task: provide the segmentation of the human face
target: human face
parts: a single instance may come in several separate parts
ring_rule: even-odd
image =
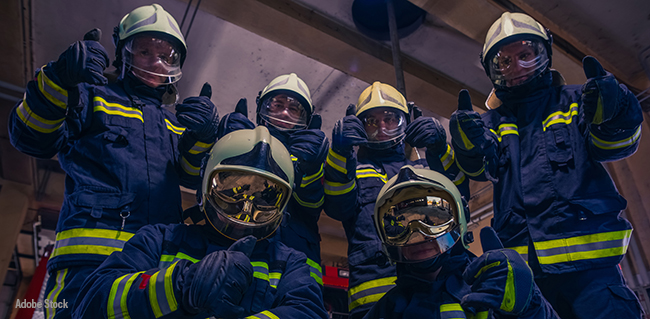
[[[441,251],[439,246],[435,240],[431,241],[425,241],[424,235],[418,233],[413,236],[414,241],[418,242],[417,244],[409,245],[403,247],[402,252],[406,260],[413,261],[421,261],[429,259],[440,255]]]
[[[363,118],[364,127],[368,136],[368,141],[385,141],[393,139],[397,136],[404,132],[405,120],[403,113],[387,107],[380,107],[367,111]]]
[[[526,42],[530,41],[517,41],[503,46],[497,54],[497,59],[499,68],[504,77],[506,82],[506,86],[511,87],[519,85],[526,81],[534,72],[537,63],[535,63],[537,56],[533,47]]]
[[[150,36],[144,35],[134,38],[131,42],[127,44],[126,49],[130,54],[130,61],[126,61],[132,66],[132,71],[142,82],[151,87],[156,87],[163,84],[173,83],[179,80],[181,76],[180,65],[180,53],[172,44],[165,40]]]
[[[262,103],[260,110],[262,117],[266,119],[270,124],[282,130],[289,130],[303,128],[307,126],[307,115],[303,106],[296,97],[291,94],[281,93],[265,99]]]

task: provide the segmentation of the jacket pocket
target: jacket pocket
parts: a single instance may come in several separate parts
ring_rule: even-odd
[[[114,127],[109,127],[109,130],[104,132],[103,135],[103,139],[106,141],[111,142],[118,145],[124,146],[128,145],[127,131],[123,128],[116,126],[112,126]]]
[[[82,211],[88,212],[90,216],[96,219],[104,218],[108,220],[118,221],[122,222],[127,211],[130,215],[131,207],[136,195],[135,193],[97,193],[90,190],[83,190],[73,193],[70,197],[71,203],[76,206]]]
[[[379,178],[372,177],[370,178],[361,178],[357,179],[357,185],[359,192],[359,196],[360,204],[363,205],[370,204],[375,202],[379,193],[381,189],[385,183]]]
[[[569,203],[574,206],[577,206],[594,214],[617,213],[621,211],[627,207],[627,201],[623,197],[617,194],[595,194],[589,198],[576,198],[569,200]]]
[[[549,127],[544,134],[545,138],[548,157],[550,161],[559,164],[564,164],[573,159],[573,154],[571,146],[571,138],[568,125],[557,124]]]

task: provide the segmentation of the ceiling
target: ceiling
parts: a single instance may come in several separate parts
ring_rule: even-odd
[[[213,87],[213,100],[222,115],[232,111],[238,100],[243,97],[249,100],[249,118],[254,119],[254,101],[259,91],[275,76],[296,72],[309,86],[317,112],[323,116],[323,131],[329,135],[336,120],[342,117],[347,104],[355,102],[362,90],[374,81],[396,84],[390,43],[370,39],[355,29],[351,12],[352,0],[206,0],[192,2],[182,29],[187,39],[188,55],[178,87],[182,98],[198,94],[203,83],[208,81]],[[428,13],[424,22],[415,32],[400,40],[401,58],[407,98],[423,108],[425,115],[439,117],[443,123],[456,108],[456,95],[461,88],[469,89],[475,106],[484,110],[484,101],[492,87],[478,59],[487,30],[505,9],[528,13],[550,29],[554,36],[553,63],[570,84],[582,84],[585,79],[579,59],[588,54],[597,57],[605,67],[638,93],[650,87],[650,0],[595,1],[583,0],[410,0]],[[105,32],[101,40],[113,60],[112,29],[126,12],[151,2],[140,0],[6,0],[0,5],[3,21],[0,39],[6,43],[1,65],[5,71],[0,77],[0,157],[3,179],[32,185],[40,196],[30,204],[33,209],[59,207],[62,199],[62,178],[55,166],[42,162],[36,163],[14,150],[7,142],[6,117],[34,70],[57,57],[69,44],[82,38],[85,32],[97,26]],[[344,255],[345,238],[340,224],[324,217],[320,227],[323,240],[330,244],[322,250],[334,264]],[[181,23],[189,1],[159,0],[161,5]],[[482,208],[489,200],[474,200],[475,208]],[[643,104],[646,111],[650,108],[649,98]],[[192,20],[196,3],[200,8]],[[51,172],[45,184],[45,172]],[[486,185],[474,185],[475,191]],[[187,195],[187,203],[194,197]]]

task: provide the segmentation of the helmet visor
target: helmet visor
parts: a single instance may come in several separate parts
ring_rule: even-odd
[[[153,87],[161,85],[174,83],[181,79],[182,74],[180,65],[181,61],[181,51],[174,45],[168,41],[151,35],[143,34],[127,40],[124,46],[125,54],[124,53],[125,63],[137,77],[145,83]]]
[[[368,136],[368,140],[367,147],[374,149],[386,149],[398,144],[403,140],[407,124],[405,115],[403,112],[387,107],[381,107],[379,108],[374,108],[362,113],[359,117],[364,124],[364,127]]]
[[[489,57],[487,61],[492,82],[497,86],[514,87],[527,83],[545,70],[549,63],[549,59],[545,45],[540,40],[521,40],[503,45],[497,50],[493,56]]]
[[[262,101],[260,109],[260,115],[266,122],[283,131],[289,131],[302,129],[306,128],[308,123],[307,114],[304,107],[295,95],[282,93],[267,97]]]
[[[253,235],[260,239],[268,237],[273,233],[281,221],[282,209],[289,197],[290,191],[287,187],[264,176],[249,172],[227,171],[219,171],[212,174],[207,196],[206,211],[210,221],[214,227],[229,238],[238,239],[249,235]]]

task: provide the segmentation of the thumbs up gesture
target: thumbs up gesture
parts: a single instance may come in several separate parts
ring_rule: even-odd
[[[241,98],[236,105],[234,112],[228,114],[220,121],[218,129],[218,138],[221,138],[226,135],[234,131],[242,129],[251,129],[255,128],[255,124],[248,118],[248,107],[246,98]]]
[[[485,125],[480,116],[477,112],[473,111],[472,106],[471,98],[468,91],[464,89],[459,92],[458,103],[458,110],[451,115],[449,127],[454,145],[464,150],[472,150],[476,146],[480,146],[485,145]]]
[[[181,104],[176,105],[176,116],[179,122],[189,130],[199,140],[206,143],[212,143],[216,138],[216,132],[219,121],[219,116],[216,107],[211,101],[212,89],[210,84],[206,82],[201,89],[199,96],[186,98]]]
[[[80,83],[87,83],[95,85],[106,85],[108,82],[107,78],[102,75],[109,63],[108,55],[105,49],[99,42],[101,35],[101,30],[96,28],[86,33],[82,41],[78,41],[74,43],[65,51],[60,55],[58,60],[52,64],[53,71],[57,78],[59,83],[65,88],[70,88],[75,86]]]
[[[600,63],[594,57],[586,56],[583,60],[583,67],[587,80],[582,89],[582,105],[586,120],[591,123],[598,125],[614,118],[619,112],[620,105],[619,100],[620,89],[617,81],[611,73],[605,71]]]

